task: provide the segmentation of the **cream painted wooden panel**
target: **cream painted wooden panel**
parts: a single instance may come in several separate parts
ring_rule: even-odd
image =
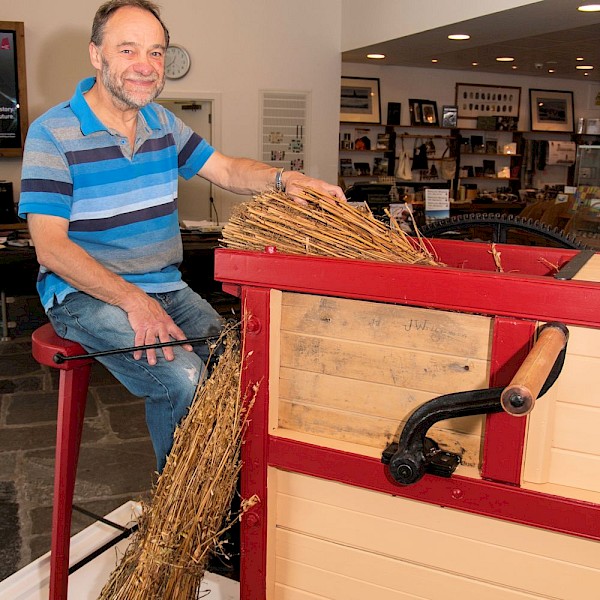
[[[596,253],[584,266],[577,274],[573,279],[576,280],[583,280],[587,281],[600,282],[600,253]]]
[[[456,599],[499,600],[552,598],[556,600],[580,600],[592,597],[600,587],[600,544],[582,539],[443,508],[302,475],[269,469],[269,494],[276,497],[270,501],[269,528],[271,532],[268,554],[275,556],[270,563],[268,600],[296,600],[322,597],[331,600],[362,600],[366,598],[381,600],[419,599],[438,600]]]
[[[570,326],[566,361],[560,376],[549,392],[537,401],[528,421],[528,431],[523,473],[523,487],[535,486],[535,490],[544,491],[543,485],[548,484],[550,494],[554,486],[566,486],[567,497],[590,499],[589,493],[596,494],[600,493],[600,404],[600,330],[580,327]]]
[[[272,432],[276,435],[280,432],[296,431],[324,438],[323,446],[331,439],[382,449],[397,435],[410,413],[418,406],[440,394],[488,387],[490,343],[493,322],[488,317],[354,300],[288,293],[272,296],[270,407]],[[443,448],[461,454],[465,465],[476,466],[480,463],[484,417],[478,416],[441,422],[431,429],[431,435]]]

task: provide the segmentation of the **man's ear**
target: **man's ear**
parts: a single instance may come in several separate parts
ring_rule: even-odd
[[[89,42],[89,48],[90,60],[93,67],[98,70],[101,70],[102,66],[102,61],[100,49],[92,42]]]

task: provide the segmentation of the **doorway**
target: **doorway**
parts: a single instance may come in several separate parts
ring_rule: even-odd
[[[200,177],[193,177],[189,180],[178,179],[178,207],[180,224],[183,221],[200,221],[207,220],[211,221],[215,219],[215,214],[212,184]],[[187,125],[211,144],[213,143],[212,122],[212,100],[173,99],[161,98],[156,101],[172,112]]]

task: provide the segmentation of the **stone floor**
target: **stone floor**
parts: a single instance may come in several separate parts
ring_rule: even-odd
[[[41,366],[31,357],[30,333],[47,320],[39,309],[37,298],[20,298],[20,304],[10,305],[10,319],[16,321],[17,326],[11,330],[12,340],[0,343],[0,581],[49,550],[50,542],[57,401],[58,370]],[[92,369],[74,498],[75,504],[98,515],[105,515],[127,501],[147,498],[155,477],[155,459],[145,422],[143,401],[131,395],[98,363]],[[74,511],[72,535],[89,525],[95,520]],[[231,571],[231,565],[218,564],[211,570],[227,576]]]

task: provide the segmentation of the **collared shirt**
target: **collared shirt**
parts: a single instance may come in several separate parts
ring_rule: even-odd
[[[105,126],[90,109],[84,95],[95,84],[95,77],[80,82],[72,99],[51,109],[31,124],[24,149],[19,216],[24,217],[30,213],[56,216],[69,220],[69,238],[105,267],[150,293],[172,291],[185,287],[178,266],[183,258],[177,208],[178,175],[188,179],[199,171],[215,150],[174,115],[156,102],[139,110],[134,149],[130,147],[128,139]],[[37,287],[46,310],[76,290],[56,274],[41,267]]]

